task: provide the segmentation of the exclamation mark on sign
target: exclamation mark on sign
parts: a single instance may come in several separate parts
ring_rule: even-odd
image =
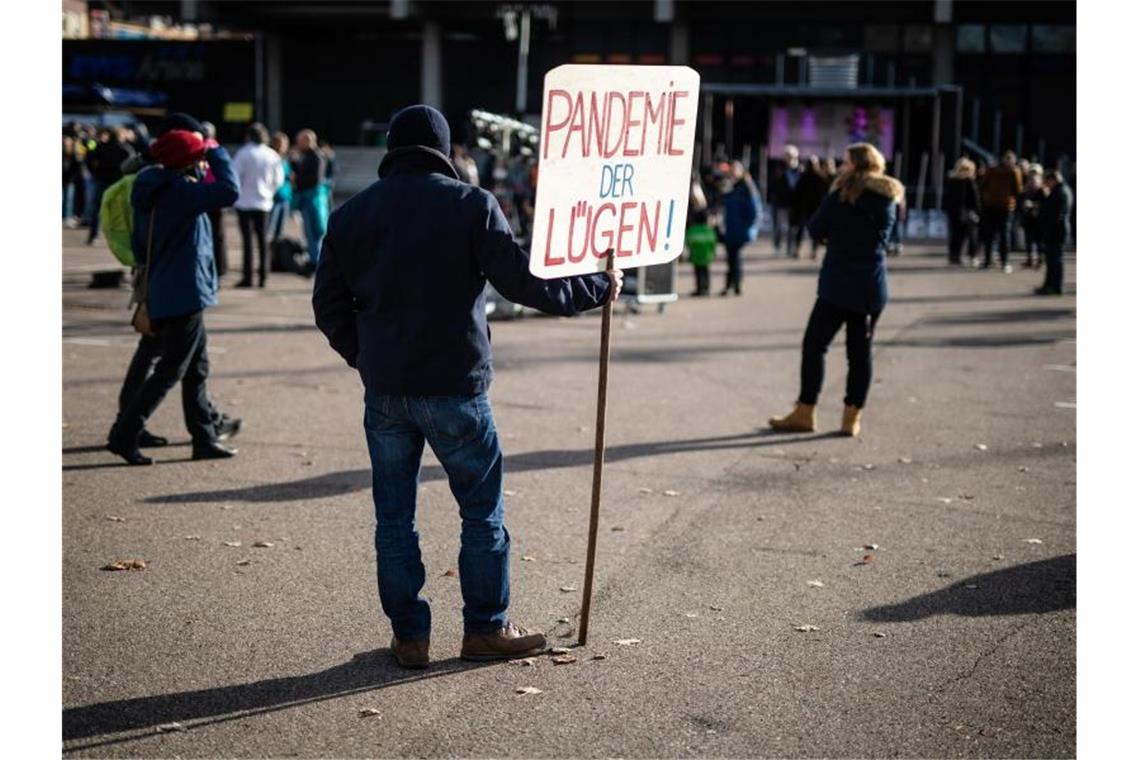
[[[669,210],[667,222],[666,238],[666,242],[664,246],[664,250],[669,250],[669,245],[668,241],[671,236],[671,226],[673,218],[673,213],[675,201],[671,200],[669,204]]]

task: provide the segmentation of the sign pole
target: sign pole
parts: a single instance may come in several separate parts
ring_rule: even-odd
[[[608,374],[610,354],[610,343],[613,302],[612,297],[603,307],[600,344],[595,449],[588,543],[578,644],[583,647],[587,641],[597,539],[604,458]],[[611,248],[607,253],[606,272],[612,272],[614,265],[614,252]]]

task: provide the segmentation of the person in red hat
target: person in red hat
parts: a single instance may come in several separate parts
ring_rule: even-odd
[[[193,459],[213,459],[233,456],[237,451],[221,445],[211,415],[206,389],[208,366],[204,309],[216,304],[218,284],[208,212],[234,204],[238,196],[238,184],[228,153],[213,140],[205,140],[200,132],[174,128],[156,139],[148,151],[159,165],[140,171],[130,195],[135,221],[131,243],[136,259],[145,269],[147,309],[160,331],[161,355],[153,371],[129,403],[120,412],[108,436],[107,449],[135,466],[153,462],[139,451],[139,437],[146,422],[173,386],[181,382],[184,418],[192,439]],[[203,183],[199,163],[204,159],[217,180],[211,184]]]

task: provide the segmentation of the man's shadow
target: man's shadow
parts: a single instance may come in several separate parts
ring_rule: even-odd
[[[966,578],[937,591],[914,597],[898,603],[869,608],[862,612],[862,620],[880,623],[909,622],[941,614],[972,616],[986,616],[1045,613],[1076,607],[1076,554],[1071,554],[1002,569]]]
[[[204,503],[233,501],[256,502],[276,502],[326,498],[368,489],[372,484],[372,472],[367,469],[331,472],[293,481],[262,484],[246,487],[153,496],[145,499],[146,503]],[[837,437],[838,433],[792,434],[778,433],[769,429],[759,429],[754,432],[725,436],[631,444],[607,447],[604,460],[610,464],[636,458],[682,453],[786,445]],[[592,465],[594,458],[594,448],[532,451],[506,455],[505,470],[508,474]],[[448,478],[442,467],[434,464],[421,467],[420,482],[444,481]]]
[[[64,742],[130,732],[144,732],[73,745],[64,751],[71,752],[128,741],[154,732],[159,726],[176,722],[189,729],[341,697],[464,672],[491,664],[466,662],[456,658],[435,662],[425,671],[408,671],[395,664],[387,648],[358,653],[350,661],[310,674],[269,679],[242,684],[105,702],[64,709],[62,722]]]

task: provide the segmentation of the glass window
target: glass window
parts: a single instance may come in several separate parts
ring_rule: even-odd
[[[1041,53],[1076,53],[1076,31],[1074,26],[1046,26],[1034,25],[1032,29],[1032,39],[1033,51]]]
[[[957,31],[956,50],[961,53],[985,53],[985,27],[981,25],[959,25]]]
[[[904,29],[904,49],[908,52],[929,52],[932,48],[932,27],[929,25],[907,25]]]
[[[868,51],[874,53],[883,53],[896,52],[898,48],[898,25],[868,25],[865,29],[865,46]]]
[[[1027,29],[1026,25],[991,25],[990,30],[990,46],[993,53],[1005,54],[1016,53],[1024,53],[1026,49]]]

